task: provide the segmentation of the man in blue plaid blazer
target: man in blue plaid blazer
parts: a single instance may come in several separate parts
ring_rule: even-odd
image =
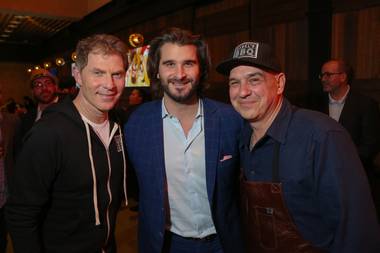
[[[173,28],[151,41],[148,62],[148,74],[152,83],[152,88],[159,87],[163,90],[163,98],[140,106],[130,117],[125,127],[126,144],[130,160],[136,171],[140,190],[139,215],[139,253],[235,253],[244,252],[240,224],[238,205],[238,181],[239,171],[238,138],[240,132],[241,120],[237,113],[230,106],[201,97],[208,71],[209,63],[207,46],[200,37],[178,28]]]

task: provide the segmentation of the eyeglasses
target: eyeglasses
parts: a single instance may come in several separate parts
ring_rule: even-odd
[[[319,79],[323,79],[326,75],[327,78],[329,78],[333,75],[341,74],[344,72],[334,72],[336,73],[332,72],[323,72],[325,73],[321,73],[318,75]]]
[[[37,82],[33,83],[32,88],[35,88],[40,89],[44,87],[45,88],[50,87],[56,84],[53,84],[55,83],[48,81],[50,82]]]

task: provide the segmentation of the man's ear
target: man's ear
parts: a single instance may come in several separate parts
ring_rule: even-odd
[[[72,68],[73,76],[76,82],[76,85],[81,86],[82,86],[82,81],[81,74],[78,68],[78,66],[77,68],[76,66]]]
[[[277,90],[277,94],[282,94],[284,91],[286,81],[286,77],[284,73],[279,73],[277,76],[276,80]]]
[[[347,73],[342,72],[344,73],[341,74],[341,78],[342,82],[348,83],[348,77]]]

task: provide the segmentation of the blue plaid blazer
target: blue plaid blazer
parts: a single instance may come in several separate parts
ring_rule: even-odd
[[[208,99],[203,99],[204,112],[206,167],[206,180],[208,197],[214,223],[223,248],[224,253],[235,253],[244,252],[239,215],[239,200],[238,185],[239,167],[238,138],[242,124],[242,118],[233,110],[231,106]],[[167,193],[164,154],[162,114],[162,100],[157,100],[142,105],[131,115],[124,128],[126,143],[129,159],[136,171],[140,190],[139,207],[138,245],[140,253],[160,253],[163,245],[165,229],[165,220],[168,215],[165,205],[167,198]]]

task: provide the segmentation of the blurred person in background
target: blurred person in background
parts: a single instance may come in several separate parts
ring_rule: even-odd
[[[16,128],[14,140],[14,151],[16,157],[18,155],[23,145],[23,139],[25,135],[40,118],[44,110],[49,106],[54,103],[58,102],[58,97],[57,93],[59,81],[57,77],[45,69],[38,69],[40,70],[35,70],[31,73],[30,82],[32,93],[35,100],[37,104],[35,107],[31,107],[26,113],[20,116],[20,122]]]
[[[3,102],[3,93],[0,87],[0,104],[1,108],[0,113],[0,253],[5,253],[7,244],[7,231],[5,223],[4,212],[4,207],[6,202],[7,196],[7,184],[9,177],[12,172],[13,164],[13,153],[11,149],[12,145],[15,126],[19,120],[17,115],[8,112],[4,103]]]

